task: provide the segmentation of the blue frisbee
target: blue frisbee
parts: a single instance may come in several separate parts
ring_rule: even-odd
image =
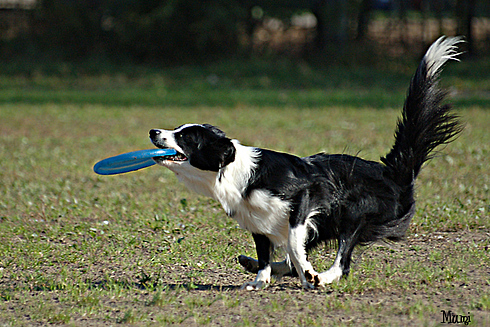
[[[126,173],[148,167],[157,163],[152,159],[155,157],[162,157],[174,155],[177,153],[174,149],[149,149],[147,150],[142,150],[130,152],[104,159],[95,164],[93,168],[94,172],[101,175],[110,175]]]

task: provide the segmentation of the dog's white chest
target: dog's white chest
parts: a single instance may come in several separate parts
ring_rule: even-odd
[[[289,208],[289,203],[277,197],[272,195],[266,190],[255,190],[246,198],[240,197],[240,201],[232,201],[236,203],[230,203],[226,201],[220,201],[229,215],[238,222],[241,227],[253,233],[257,233],[265,235],[277,246],[282,246],[286,244],[289,230],[288,216]]]

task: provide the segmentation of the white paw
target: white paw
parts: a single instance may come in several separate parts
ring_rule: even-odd
[[[267,267],[259,271],[255,280],[255,281],[246,283],[240,288],[247,290],[257,290],[266,288],[270,283],[271,279],[271,268],[272,267],[268,266]]]
[[[322,287],[328,284],[339,281],[342,276],[342,270],[338,267],[333,267],[326,272],[318,274],[314,271],[305,271],[305,279],[302,283],[304,288],[311,288]]]
[[[337,267],[333,267],[327,271],[318,275],[318,279],[319,281],[318,286],[325,286],[326,284],[330,284],[339,281],[342,276],[342,271],[341,269]]]
[[[265,281],[260,280],[258,281],[248,282],[242,285],[241,289],[244,290],[251,291],[256,290],[260,290],[266,288],[269,284],[269,283]]]

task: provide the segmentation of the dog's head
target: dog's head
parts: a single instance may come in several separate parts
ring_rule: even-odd
[[[167,167],[173,171],[177,171],[182,169],[187,170],[191,166],[200,170],[217,172],[222,168],[234,161],[236,149],[230,139],[226,137],[224,132],[211,125],[205,124],[185,124],[173,130],[153,129],[149,132],[150,138],[154,145],[160,148],[170,148],[176,150],[178,154],[171,156],[154,158],[157,163]]]

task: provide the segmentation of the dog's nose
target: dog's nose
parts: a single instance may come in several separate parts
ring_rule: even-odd
[[[156,129],[151,129],[149,132],[150,138],[154,139],[155,138],[160,134],[161,134],[161,131]]]

